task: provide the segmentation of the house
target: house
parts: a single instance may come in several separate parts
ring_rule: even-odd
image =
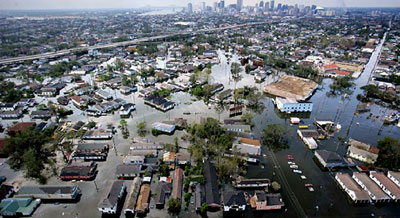
[[[131,185],[123,208],[124,208],[124,213],[127,217],[129,216],[133,216],[135,212],[135,210],[136,204],[140,189],[141,182],[141,178],[140,177],[136,177],[133,181]]]
[[[130,86],[132,87],[128,86],[121,86],[119,90],[120,90],[121,93],[126,95],[132,93],[132,92],[136,92],[137,90],[137,86]]]
[[[389,179],[393,182],[399,187],[400,187],[400,172],[388,171],[387,175]]]
[[[335,152],[324,150],[317,150],[314,155],[321,164],[322,166],[326,168],[345,167],[346,165],[346,164],[341,156]]]
[[[15,216],[13,217],[27,216],[31,216],[35,210],[40,205],[41,201],[40,199],[26,198],[8,198],[3,200],[2,200],[0,204],[0,215],[4,217],[8,217]]]
[[[354,172],[352,177],[358,185],[360,185],[363,189],[367,191],[369,195],[373,202],[378,203],[388,202],[392,199],[384,193],[380,188],[367,174],[358,172]]]
[[[40,199],[43,201],[56,201],[77,200],[78,196],[82,193],[81,192],[78,186],[79,185],[74,185],[68,186],[70,185],[60,186],[47,185],[43,186],[22,186],[15,195],[16,198],[31,198]]]
[[[18,119],[22,117],[23,115],[23,111],[19,109],[17,109],[13,111],[1,111],[0,114],[0,118],[5,119]]]
[[[80,108],[82,107],[86,107],[88,102],[84,100],[81,96],[75,95],[71,97],[71,100],[74,105]]]
[[[67,166],[62,169],[60,175],[60,179],[63,180],[90,180],[94,179],[97,173],[97,164],[93,162],[85,162],[73,161]]]
[[[285,205],[280,194],[280,193],[273,194],[273,193],[268,194],[263,191],[256,191],[253,197],[250,198],[250,204],[252,209],[258,211],[277,210],[278,210],[282,209]]]
[[[157,109],[162,111],[165,112],[174,108],[175,104],[175,103],[168,100],[167,99],[156,96],[149,96],[144,98],[144,103],[156,108]]]
[[[19,100],[16,104],[17,106],[22,107],[31,107],[35,106],[36,102],[34,98],[23,98]]]
[[[167,152],[163,154],[163,162],[169,165],[172,165],[173,168],[175,164],[175,152]]]
[[[190,165],[190,153],[186,152],[178,152],[180,153],[176,153],[175,157],[177,165]]]
[[[77,160],[105,160],[108,154],[109,147],[108,144],[94,143],[86,143],[82,144],[78,144],[72,156],[72,159]]]
[[[288,113],[299,112],[311,112],[313,107],[313,103],[309,102],[299,102],[294,99],[290,98],[284,98],[276,97],[274,101],[275,104],[280,112]]]
[[[225,130],[235,136],[240,137],[248,138],[252,138],[252,134],[251,127],[250,125],[234,124],[225,124],[224,127]]]
[[[119,112],[120,116],[123,117],[129,117],[132,111],[134,111],[136,108],[135,104],[129,103],[125,103],[127,104],[123,104],[121,110]]]
[[[57,89],[53,87],[44,87],[40,89],[38,93],[39,97],[40,96],[52,97],[57,95]]]
[[[113,98],[113,96],[109,93],[103,90],[97,90],[96,93],[96,95],[105,100],[109,100]]]
[[[201,194],[202,194],[202,203],[204,203],[208,204],[209,209],[212,210],[217,210],[219,209],[221,204],[220,201],[220,197],[218,185],[218,182],[215,168],[209,160],[205,160],[203,164],[204,185],[203,186]]]
[[[259,156],[261,155],[261,144],[259,140],[257,140],[246,138],[240,137],[237,142],[233,143],[233,148],[236,148],[237,152],[242,153],[240,154],[245,154]]]
[[[14,111],[17,107],[19,105],[12,103],[1,103],[0,106],[0,111]]]
[[[361,188],[351,177],[348,173],[336,173],[335,178],[335,179],[343,190],[344,190],[353,201],[355,203],[367,203],[371,200],[370,199],[368,192]]]
[[[231,191],[225,191],[223,194],[223,208],[224,212],[244,212],[246,208],[246,202],[245,197],[243,192]]]
[[[210,94],[213,95],[218,92],[222,91],[224,89],[224,85],[220,83],[218,83],[210,85]]]
[[[318,137],[318,132],[315,130],[308,130],[300,129],[296,131],[298,132],[297,133],[300,138],[301,138],[305,145],[307,145],[309,149],[313,150],[318,148],[318,145],[315,139],[314,139],[317,135]]]
[[[172,195],[171,197],[175,199],[181,200],[182,198],[182,194],[183,176],[183,170],[180,168],[176,168],[174,172],[173,188]]]
[[[105,129],[96,129],[94,130],[90,130],[85,133],[82,137],[82,139],[87,140],[107,140],[112,138],[113,136],[112,131]]]
[[[157,123],[153,123],[152,128],[153,129],[157,130],[158,131],[163,133],[172,134],[175,130],[175,125],[170,125],[170,124],[155,122]]]
[[[368,144],[352,139],[350,139],[348,144],[349,144],[348,150],[347,151],[347,155],[355,159],[365,162],[373,164],[377,161],[378,155],[380,150]]]
[[[238,178],[237,180],[233,182],[235,188],[262,188],[267,189],[270,185],[271,183],[269,179],[265,178],[252,179],[248,179]]]
[[[139,176],[141,171],[141,167],[140,165],[128,164],[121,164],[116,167],[116,174],[117,178],[122,180],[127,179],[132,179]]]
[[[371,171],[369,176],[387,195],[393,199],[393,201],[398,202],[400,199],[400,188],[394,183],[382,172]]]
[[[64,106],[69,104],[69,98],[65,97],[66,96],[62,96],[58,98],[57,97],[57,102],[62,105],[64,105]]]
[[[233,95],[233,91],[231,89],[227,89],[216,95],[215,99],[218,101],[222,101],[228,98]]]
[[[171,184],[163,181],[160,181],[157,186],[157,191],[156,202],[156,208],[161,209],[163,209],[165,204],[166,196],[167,195],[171,194],[171,189],[172,191]]]
[[[128,164],[143,165],[144,163],[145,157],[143,156],[136,156],[130,155],[125,157],[123,162],[124,164]]]
[[[136,211],[138,216],[142,216],[146,214],[149,210],[149,204],[151,189],[150,184],[144,183],[146,184],[142,184],[140,190],[139,195],[136,206]]]
[[[106,214],[116,214],[119,201],[123,200],[122,198],[124,195],[126,190],[126,186],[124,182],[122,181],[114,181],[111,186],[109,191],[106,197],[103,198],[100,202],[98,206],[98,209],[101,213]]]
[[[203,56],[209,57],[213,58],[211,57],[217,57],[218,55],[216,50],[206,50],[203,52]]]
[[[26,130],[35,126],[36,126],[36,123],[34,122],[19,122],[15,124],[7,129],[7,131],[8,135],[13,136],[17,135],[17,134],[22,132]]]
[[[51,118],[51,115],[50,110],[35,110],[37,111],[32,111],[31,114],[31,118],[34,119],[46,119]]]

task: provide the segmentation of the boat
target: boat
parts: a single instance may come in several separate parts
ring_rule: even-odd
[[[308,126],[306,125],[301,125],[300,124],[299,129],[308,129]]]
[[[298,169],[298,166],[293,164],[294,165],[290,165],[290,168],[294,169]]]
[[[290,123],[293,124],[299,124],[301,120],[299,118],[295,117],[291,117],[290,119]]]
[[[300,178],[304,180],[307,179],[307,177],[303,175],[299,176],[302,177]]]
[[[302,174],[302,171],[297,169],[294,169],[293,172],[295,173]]]
[[[290,165],[296,164],[293,162],[289,161],[287,163]]]

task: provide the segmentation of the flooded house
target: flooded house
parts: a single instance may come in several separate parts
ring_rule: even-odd
[[[263,191],[256,191],[253,197],[251,197],[250,202],[251,208],[254,210],[259,211],[278,210],[282,209],[285,205],[280,194],[278,193],[275,194],[271,193],[267,193]]]
[[[73,161],[67,166],[62,169],[60,175],[60,179],[65,181],[66,180],[90,180],[94,179],[97,173],[97,164],[93,162],[85,162]]]
[[[124,182],[122,181],[114,181],[111,186],[107,194],[100,202],[98,206],[98,210],[103,214],[116,214],[118,209],[119,202],[121,201],[125,194],[126,190],[126,186]]]
[[[358,172],[354,172],[352,177],[356,182],[359,185],[365,190],[367,191],[369,195],[373,202],[377,203],[381,203],[388,202],[392,199],[381,190],[381,189],[367,174]]]
[[[349,146],[347,150],[347,155],[351,157],[360,161],[369,163],[374,164],[377,160],[379,152],[379,149],[376,148],[368,144],[352,139],[350,139],[348,145],[349,143]]]
[[[246,204],[245,196],[243,192],[239,192],[232,190],[230,191],[225,191],[223,194],[223,211],[226,212],[244,212],[246,209]]]
[[[130,187],[129,191],[127,195],[127,198],[124,205],[123,209],[126,216],[132,216],[135,214],[135,210],[136,204],[140,189],[141,182],[141,178],[140,177],[136,177],[133,181]]]
[[[389,197],[391,197],[394,202],[398,202],[400,199],[400,188],[394,183],[382,172],[371,171],[369,176]]]
[[[357,184],[348,173],[337,173],[336,172],[335,179],[343,190],[347,193],[354,203],[368,203],[370,202],[370,198],[368,192],[366,191]]]

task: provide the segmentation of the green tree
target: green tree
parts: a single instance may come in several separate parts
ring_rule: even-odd
[[[376,164],[377,165],[381,167],[392,169],[396,169],[400,168],[400,144],[399,140],[391,137],[387,137],[380,139],[377,143],[377,147],[379,150],[379,155]]]
[[[269,124],[263,131],[263,135],[262,140],[263,144],[269,147],[275,151],[288,148],[288,142],[285,136],[288,132],[286,128],[283,125],[279,124]]]
[[[137,134],[142,137],[145,137],[147,132],[146,127],[146,122],[144,121],[139,123],[138,123],[136,127],[137,127]]]
[[[180,200],[175,198],[171,198],[171,200],[170,198],[167,204],[168,206],[168,212],[173,215],[178,215],[180,213],[181,207],[181,202]]]

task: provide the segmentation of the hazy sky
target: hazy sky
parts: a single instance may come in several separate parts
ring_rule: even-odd
[[[173,5],[180,6],[184,6],[191,1],[195,6],[201,2],[205,2],[209,5],[212,5],[215,0],[141,0],[0,0],[0,9],[75,9],[98,8],[134,8],[146,6],[169,6]],[[275,0],[276,3],[295,4],[295,3],[307,5],[315,4],[319,6],[333,7],[342,6],[343,4],[348,7],[400,7],[400,0]],[[244,5],[254,5],[261,0],[243,0]],[[236,3],[236,0],[226,0],[224,4]],[[265,2],[269,0],[264,0]]]

